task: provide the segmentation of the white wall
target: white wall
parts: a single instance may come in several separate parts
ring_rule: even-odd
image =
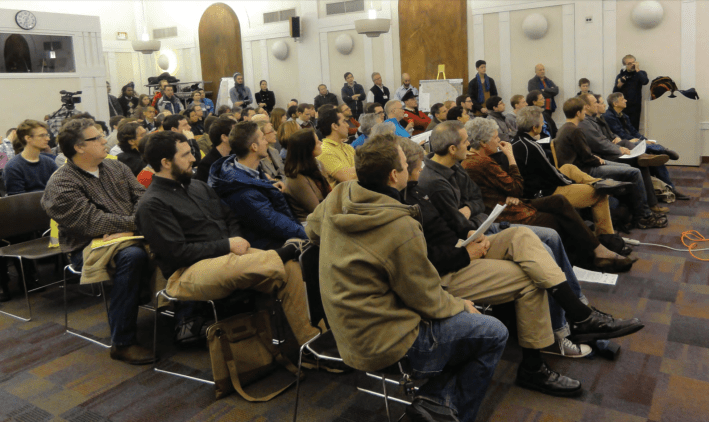
[[[34,11],[38,23],[35,28],[24,33],[49,34],[73,37],[76,72],[54,73],[0,73],[0,85],[4,98],[10,98],[14,100],[0,102],[0,113],[3,125],[2,132],[25,119],[43,120],[44,116],[58,110],[61,106],[59,90],[82,91],[82,102],[79,108],[101,118],[108,119],[108,109],[106,92],[104,60],[101,48],[101,36],[99,18]],[[0,9],[0,33],[17,33],[21,31],[15,23],[16,10]]]

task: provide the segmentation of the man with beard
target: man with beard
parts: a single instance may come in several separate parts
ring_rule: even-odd
[[[245,86],[244,79],[243,75],[237,71],[233,76],[235,82],[235,86],[229,90],[230,99],[233,106],[245,108],[254,103],[253,96],[249,87]]]
[[[234,291],[249,289],[275,295],[282,300],[284,312],[298,342],[302,344],[319,333],[308,323],[303,280],[297,259],[299,251],[295,244],[289,243],[275,250],[263,251],[251,248],[249,242],[242,238],[240,222],[207,184],[199,180],[192,180],[192,164],[194,160],[186,137],[179,133],[166,131],[152,135],[145,152],[146,159],[156,172],[150,186],[137,206],[136,224],[150,244],[159,266],[167,280],[167,293],[183,301],[204,301],[225,298]]]

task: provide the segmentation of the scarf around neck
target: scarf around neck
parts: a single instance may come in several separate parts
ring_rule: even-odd
[[[490,86],[489,77],[485,77],[485,86],[483,90],[483,86],[482,83],[479,72],[476,76],[476,78],[478,89],[477,101],[481,104],[484,104],[485,100],[484,96],[484,92],[490,90]]]

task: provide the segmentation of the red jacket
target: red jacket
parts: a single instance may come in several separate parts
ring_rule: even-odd
[[[356,135],[357,131],[360,126],[360,125],[357,120],[352,117],[351,118],[347,120],[348,126],[349,126],[348,130],[348,134],[349,136]]]
[[[431,123],[431,119],[424,113],[418,110],[418,115],[412,111],[404,108],[404,118],[408,121],[413,120],[414,124],[414,130],[412,136],[425,132],[427,127]]]

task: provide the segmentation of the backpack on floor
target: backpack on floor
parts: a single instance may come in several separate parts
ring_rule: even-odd
[[[653,185],[653,189],[655,193],[658,202],[671,203],[675,202],[676,198],[675,195],[670,186],[661,180],[655,177],[651,177]]]
[[[677,86],[671,78],[667,76],[661,76],[656,78],[652,81],[650,86],[651,98],[653,100],[660,97],[668,91],[672,94],[678,89]]]

